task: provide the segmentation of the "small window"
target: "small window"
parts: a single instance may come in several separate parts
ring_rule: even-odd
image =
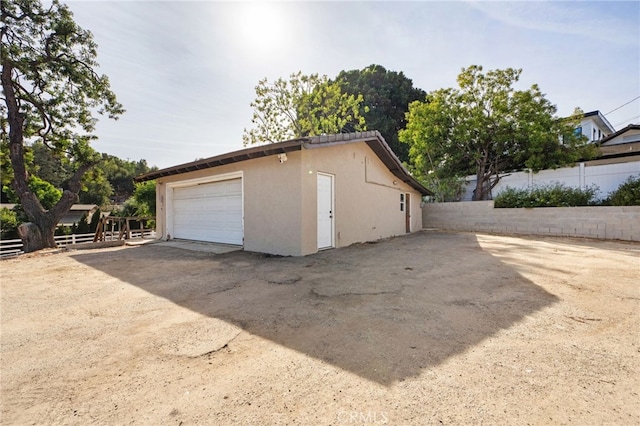
[[[578,126],[575,130],[575,135],[578,137],[582,136],[582,126]]]
[[[405,205],[405,194],[403,193],[401,194],[400,195],[400,211],[404,211]]]

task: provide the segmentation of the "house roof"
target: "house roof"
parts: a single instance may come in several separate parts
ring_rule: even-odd
[[[594,111],[588,112],[582,115],[583,118],[592,117],[595,122],[602,128],[604,128],[609,129],[611,133],[615,133],[615,129],[609,122],[602,113],[598,110]]]
[[[609,141],[631,130],[640,130],[640,124],[629,124],[629,125],[622,129],[598,141],[598,144],[601,145],[605,144]]]
[[[135,178],[136,182],[141,182],[155,179],[219,166],[277,154],[303,150],[301,148],[311,149],[344,144],[363,142],[369,146],[391,172],[396,177],[424,195],[433,195],[430,191],[417,181],[405,168],[378,131],[368,131],[351,133],[333,134],[302,138],[276,143],[262,145],[228,153],[146,173]]]
[[[636,131],[640,130],[640,124],[631,124],[597,142],[601,153],[601,158],[615,158],[636,156],[640,155],[640,134],[630,135],[627,137],[622,136],[631,131]],[[620,139],[619,143],[614,143],[615,139]],[[627,141],[623,140],[626,138]]]
[[[89,212],[93,210],[98,208],[98,206],[94,204],[74,204],[70,207],[69,211],[76,211]],[[12,209],[17,205],[14,203],[2,203],[1,205],[0,203],[0,208],[3,208]]]

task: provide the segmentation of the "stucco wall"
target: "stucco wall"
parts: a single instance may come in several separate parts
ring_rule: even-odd
[[[281,164],[276,155],[241,162],[163,178],[157,179],[157,230],[159,238],[166,238],[166,207],[167,187],[169,183],[237,172],[243,173],[244,250],[285,255],[302,255],[300,230],[301,226],[301,183],[299,179],[301,152],[287,153],[287,161]]]
[[[157,179],[157,230],[159,238],[166,239],[170,222],[166,220],[167,210],[171,209],[170,197],[172,193],[171,185],[183,181],[241,172],[243,183],[244,250],[284,255],[304,255],[317,252],[317,172],[334,175],[335,247],[342,247],[358,242],[370,241],[405,233],[405,212],[400,210],[400,193],[411,194],[411,232],[422,230],[421,197],[419,193],[395,177],[364,142],[341,145],[326,146],[287,153],[287,161],[281,163],[275,155]]]
[[[303,217],[303,250],[304,254],[317,252],[317,237],[315,196],[317,189],[317,172],[335,175],[335,247],[343,247],[358,242],[370,241],[406,233],[405,212],[400,210],[400,193],[411,193],[411,232],[422,230],[421,197],[419,193],[395,177],[366,144],[359,143],[307,149],[302,150],[302,178],[305,195],[312,194],[303,208],[307,209]]]
[[[622,207],[587,207],[495,209],[492,201],[479,201],[477,202],[440,203],[426,204],[423,209],[423,223],[425,228],[438,228],[448,230],[472,231],[515,234],[563,236],[640,241],[640,206]]]

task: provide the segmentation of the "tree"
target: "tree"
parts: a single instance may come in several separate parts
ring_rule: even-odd
[[[114,190],[101,167],[102,162],[100,162],[91,169],[87,171],[82,180],[81,189],[79,193],[79,202],[85,204],[94,204],[100,206],[104,206],[110,202],[109,197],[113,194]]]
[[[411,102],[425,99],[426,92],[413,86],[413,82],[401,72],[389,71],[379,65],[374,64],[360,70],[341,71],[335,79],[345,93],[356,96],[361,94],[363,98],[360,113],[364,118],[368,128],[378,130],[401,161],[409,162],[409,147],[399,141],[398,132],[406,127],[405,115]]]
[[[28,172],[36,175],[40,178],[48,182],[57,188],[62,188],[67,180],[73,173],[71,169],[71,165],[67,157],[63,155],[57,155],[46,145],[41,141],[35,141],[28,149],[33,153],[33,160],[26,160]]]
[[[156,212],[156,180],[146,181],[147,182],[136,183],[136,187],[132,197],[137,207],[136,211],[136,215],[141,216],[155,216]]]
[[[149,167],[146,160],[142,159],[138,161],[123,160],[115,156],[104,154],[101,162],[96,167],[108,182],[112,189],[112,193],[117,203],[123,202],[133,195],[135,188],[134,177],[147,172],[157,169],[157,167]]]
[[[522,69],[491,70],[484,74],[481,66],[472,66],[463,70],[458,77],[459,89],[441,89],[428,93],[425,102],[416,101],[409,105],[406,128],[400,132],[400,140],[408,144],[412,169],[420,178],[445,179],[476,174],[475,200],[487,199],[503,174],[515,170],[530,169],[535,172],[545,168],[554,168],[596,155],[595,147],[586,144],[586,140],[575,134],[576,121],[568,119],[555,118],[556,107],[547,100],[536,84],[525,90],[517,90],[512,86],[518,82]]]
[[[365,128],[365,121],[360,112],[360,107],[363,101],[362,97],[343,93],[339,85],[329,81],[327,77],[314,74],[307,76],[299,72],[291,75],[289,80],[278,79],[272,84],[266,79],[260,80],[255,89],[257,98],[250,104],[254,110],[252,121],[255,127],[250,130],[244,129],[243,141],[244,145],[269,142],[270,143],[327,133],[338,133],[350,128],[361,130]]]
[[[21,204],[31,223],[21,225],[19,228],[26,252],[48,247],[55,247],[54,230],[60,219],[78,199],[83,175],[100,158],[89,145],[96,120],[92,113],[106,114],[115,120],[124,111],[110,88],[108,77],[96,73],[96,45],[90,32],[81,28],[75,23],[68,7],[55,0],[46,9],[38,0],[0,1],[2,28],[0,32],[3,98],[2,113],[2,139],[8,143],[10,160],[13,171],[12,185]],[[25,149],[36,140],[42,141],[55,155],[65,155],[69,160],[72,172],[60,199],[55,205],[47,209],[29,188],[29,174],[25,161]]]

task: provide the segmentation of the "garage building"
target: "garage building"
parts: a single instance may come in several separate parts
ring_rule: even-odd
[[[377,130],[304,138],[253,147],[148,173],[137,178],[139,182],[155,179],[157,200],[156,231],[160,239],[179,239],[241,245],[245,250],[282,255],[306,255],[325,249],[349,245],[422,230],[421,197],[431,193],[409,174]]]

